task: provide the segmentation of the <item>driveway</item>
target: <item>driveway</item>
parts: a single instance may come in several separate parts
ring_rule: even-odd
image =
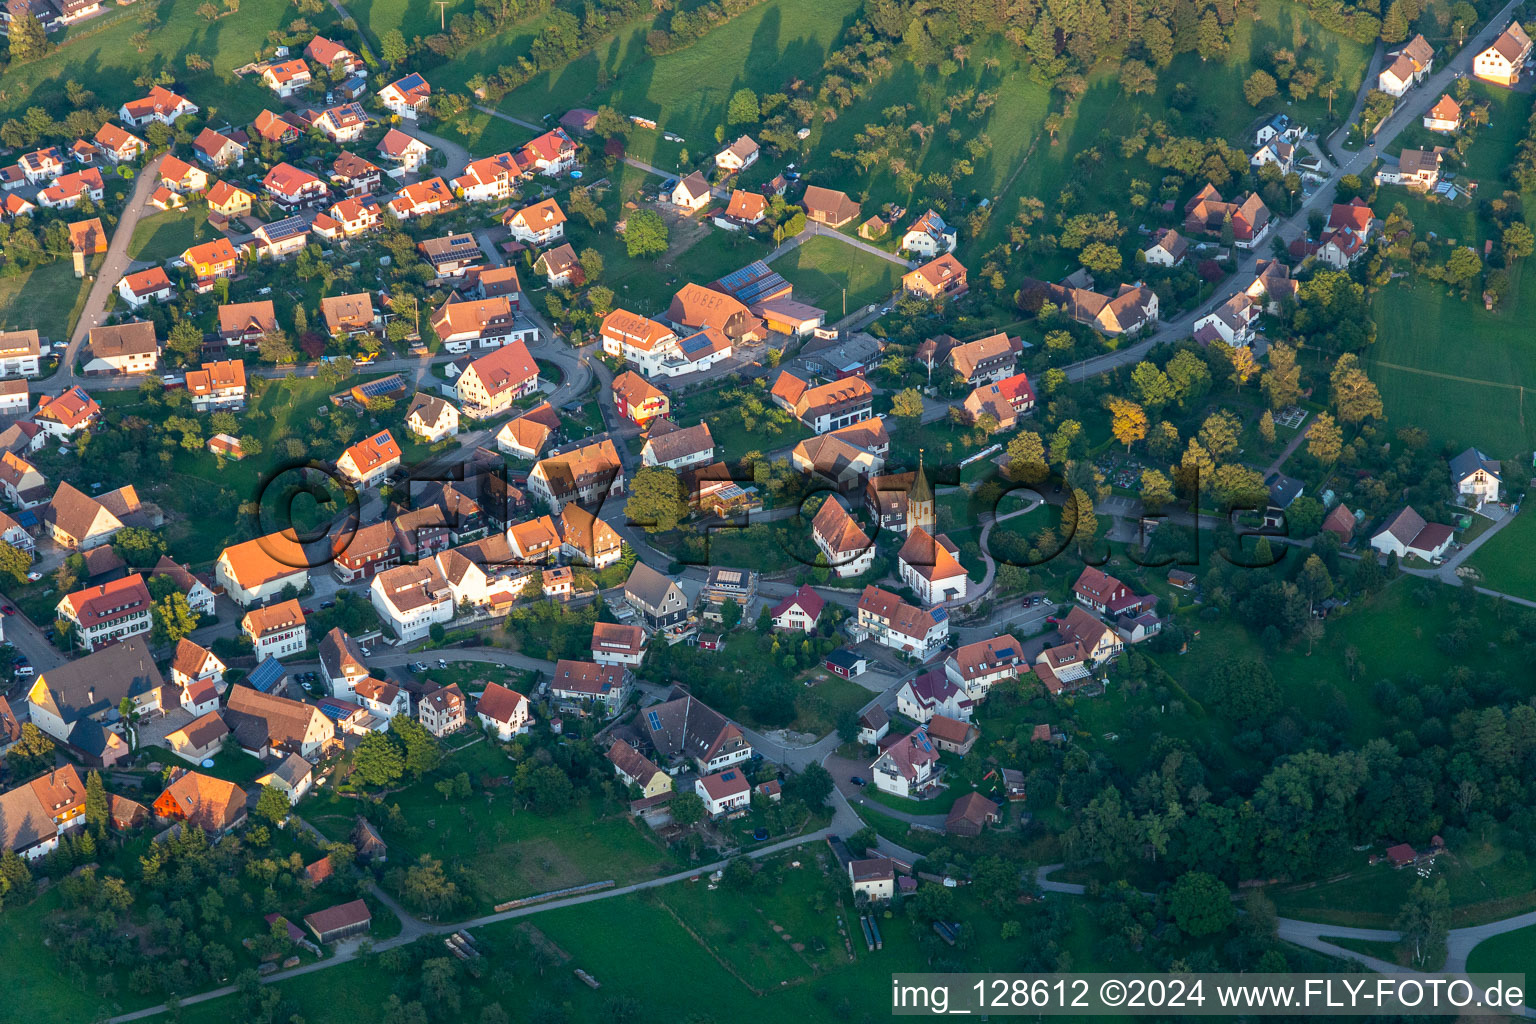
[[[138,174],[133,191],[114,232],[104,260],[90,289],[86,303],[55,374],[46,380],[47,390],[67,388],[75,382],[74,367],[89,330],[102,322],[108,301],[120,280],[128,271],[133,261],[128,257],[128,246],[137,224],[158,181],[158,170],[164,158],[163,153],[149,162]],[[34,377],[34,381],[43,391],[44,379]]]

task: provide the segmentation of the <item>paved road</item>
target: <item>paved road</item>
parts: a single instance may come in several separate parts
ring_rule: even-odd
[[[894,254],[839,231],[816,222],[807,222],[806,226],[800,233],[785,240],[763,258],[765,262],[771,262],[803,244],[811,238],[819,236],[833,239],[897,265],[905,271],[911,268],[912,263]]]
[[[57,370],[48,381],[52,390],[61,391],[76,383],[74,367],[90,329],[102,322],[110,296],[133,262],[128,255],[128,246],[137,224],[158,181],[158,170],[165,156],[161,154],[149,162],[139,173],[131,195],[109,244],[105,258],[90,289],[87,300]]]
[[[403,930],[399,935],[372,945],[374,952],[406,945],[426,935],[445,935],[461,929],[471,929],[564,908],[605,900],[675,883],[723,869],[728,861],[717,861],[677,873],[619,887],[482,916],[456,923],[435,923],[419,921],[383,894],[375,892],[401,919]],[[332,968],[356,959],[359,954],[359,944],[340,949],[330,958],[260,978],[262,984],[277,983]],[[745,856],[755,859],[770,856],[806,845],[823,841],[835,833],[831,828],[815,832],[747,852]],[[228,985],[216,989],[182,997],[179,1005],[187,1006],[234,994],[237,986]],[[161,1004],[110,1018],[105,1024],[122,1024],[159,1015],[168,1009]]]

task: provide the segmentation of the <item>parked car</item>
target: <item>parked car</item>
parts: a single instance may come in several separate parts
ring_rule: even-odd
[[[444,659],[441,658],[437,660],[437,667],[441,669],[448,669],[448,662]]]
[[[6,605],[0,613],[7,617],[14,615],[15,611],[14,607]]]
[[[32,570],[27,572],[27,580],[30,582],[37,582],[43,578],[43,574],[35,570]]]
[[[849,781],[856,786],[865,786],[868,782],[860,776],[852,776]]]

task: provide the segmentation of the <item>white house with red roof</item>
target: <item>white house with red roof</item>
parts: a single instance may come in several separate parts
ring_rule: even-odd
[[[56,209],[69,209],[78,205],[82,197],[87,196],[94,202],[100,203],[104,197],[104,182],[99,170],[93,166],[57,177],[52,184],[38,194],[38,201],[41,206]]]
[[[531,246],[543,246],[564,239],[566,217],[555,198],[550,198],[520,209],[507,211],[503,216],[502,221],[512,239]]]
[[[453,181],[454,188],[460,191],[464,200],[470,202],[480,202],[504,200],[510,197],[521,174],[511,153],[505,152],[497,155],[472,161],[466,167],[464,173]]]
[[[172,127],[178,118],[197,114],[200,109],[196,104],[156,84],[146,96],[123,104],[119,111],[119,119],[134,127],[142,127],[156,121]]]
[[[926,723],[936,714],[964,721],[970,721],[974,710],[974,702],[966,690],[948,678],[944,668],[934,668],[907,681],[897,690],[896,705],[898,712],[917,722]]]
[[[292,59],[271,64],[262,72],[262,81],[279,97],[287,98],[305,90],[314,81],[308,65],[303,59]]]
[[[175,287],[162,267],[156,266],[127,275],[121,279],[116,289],[120,297],[132,308],[139,309],[152,302],[166,302],[175,296]]]
[[[1402,510],[1390,517],[1370,539],[1371,547],[1385,555],[1395,555],[1400,559],[1412,556],[1434,564],[1442,557],[1454,538],[1453,528],[1449,525],[1427,522],[1410,506],[1405,506]]]
[[[871,780],[877,789],[900,797],[912,797],[921,794],[937,785],[941,773],[938,751],[928,736],[925,728],[920,726],[912,732],[888,746],[870,766]]]
[[[377,483],[400,465],[402,454],[399,445],[388,430],[384,430],[349,447],[336,462],[337,470],[347,479],[359,486],[366,487]]]
[[[942,648],[949,635],[948,613],[941,607],[926,610],[907,603],[897,595],[871,585],[864,588],[857,606],[856,628],[882,645],[922,659]]]
[[[515,155],[516,162],[523,174],[540,173],[554,178],[562,175],[577,167],[577,146],[563,128],[557,127],[525,144]]]
[[[358,75],[366,72],[366,64],[360,56],[348,48],[325,37],[317,35],[306,46],[303,52],[304,56],[319,66],[336,71],[338,65],[348,75]]]
[[[381,158],[399,165],[391,174],[397,177],[402,173],[418,171],[425,162],[432,148],[427,144],[395,128],[390,128],[377,146],[377,151]]]
[[[393,113],[410,120],[415,120],[426,111],[431,96],[431,86],[420,74],[413,72],[387,85],[377,93],[384,107]]]
[[[923,603],[933,605],[963,599],[967,591],[968,579],[966,571],[958,560],[959,548],[944,534],[932,535],[920,527],[913,527],[898,554],[898,576]]]
[[[325,181],[311,173],[286,162],[282,162],[271,168],[263,179],[263,187],[280,205],[290,209],[324,200],[329,194],[329,188]]]
[[[137,136],[109,122],[102,125],[94,137],[94,143],[98,151],[107,162],[114,164],[126,163],[135,160],[147,150],[147,143]]]
[[[152,624],[152,600],[142,575],[134,575],[74,592],[61,599],[56,606],[57,617],[74,627],[76,642],[87,651],[93,651],[106,644],[120,641],[150,631]]]
[[[330,140],[339,144],[351,143],[365,133],[371,122],[361,105],[356,103],[345,103],[328,108],[315,118],[313,124]]]
[[[785,598],[769,610],[773,628],[789,631],[808,633],[815,630],[826,601],[808,585],[801,585],[796,592]]]
[[[524,342],[513,342],[471,362],[457,380],[455,390],[464,414],[484,420],[508,411],[513,401],[536,390],[538,386],[538,367]]]
[[[751,788],[747,775],[740,769],[735,767],[700,777],[695,781],[695,791],[704,802],[706,811],[713,818],[719,818],[750,806]]]
[[[1010,635],[1004,635],[964,645],[945,658],[944,671],[949,681],[960,688],[974,701],[984,700],[993,685],[1015,679],[1021,673],[1028,673],[1029,667],[1019,641]]]
[[[453,204],[454,196],[450,187],[440,176],[403,186],[386,204],[387,211],[398,220],[408,220],[438,212]]]
[[[1073,595],[1077,602],[1101,614],[1115,616],[1140,610],[1144,604],[1155,603],[1152,598],[1137,595],[1118,579],[1105,573],[1093,566],[1086,566],[1073,587]]]
[[[477,700],[476,713],[483,726],[489,729],[503,742],[509,742],[513,736],[527,732],[533,721],[529,708],[529,702],[525,696],[495,682],[490,682]]]

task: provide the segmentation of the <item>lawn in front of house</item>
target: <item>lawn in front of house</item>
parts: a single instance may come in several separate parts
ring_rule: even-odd
[[[178,256],[193,245],[214,239],[218,234],[205,218],[187,210],[175,210],[151,214],[139,220],[128,243],[128,255],[135,260],[164,262]]]
[[[904,269],[901,265],[832,238],[817,235],[773,261],[773,268],[793,285],[795,299],[826,310],[828,322],[834,321],[864,305],[886,303],[899,288]]]
[[[75,323],[88,295],[91,281],[74,277],[72,260],[60,259],[14,276],[0,277],[0,325],[7,330],[36,329],[43,338],[61,346],[67,343]]]
[[[1469,563],[1481,573],[1478,584],[1499,592],[1536,600],[1536,566],[1529,554],[1536,549],[1536,517],[1528,513],[1516,516],[1483,544],[1471,557]]]

